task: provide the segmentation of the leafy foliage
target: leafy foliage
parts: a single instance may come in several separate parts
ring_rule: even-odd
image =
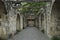
[[[22,4],[22,7],[18,9],[21,13],[37,13],[41,8],[45,6],[46,2],[29,2],[31,3],[26,2],[24,5],[22,2],[21,6]]]

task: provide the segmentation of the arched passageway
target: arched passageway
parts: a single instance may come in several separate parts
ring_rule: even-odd
[[[34,16],[30,15],[30,16],[24,18],[24,28],[29,27],[34,27],[39,28],[39,22],[38,18],[37,18]]]
[[[59,36],[60,34],[60,1],[55,1],[52,7],[52,12],[51,23],[52,25],[51,30],[53,35],[55,36]]]
[[[16,25],[16,30],[19,31],[20,31],[21,27],[20,29],[20,16],[21,15],[17,14]]]
[[[49,15],[47,16],[46,22],[48,23],[46,25],[48,25],[48,28],[46,27],[48,30],[49,33],[48,34],[51,34],[52,36],[60,35],[60,2],[56,1],[54,3],[52,7],[52,15],[49,14]],[[38,20],[38,18],[37,19],[32,19],[30,20],[29,18],[25,23],[27,24],[24,24],[24,21],[23,20],[25,20],[25,19],[23,19],[23,15],[19,15],[19,14],[17,14],[17,19],[15,17],[16,21],[15,21],[16,22],[16,25],[14,24],[15,26],[14,27],[16,27],[16,30],[19,31],[24,28],[23,27],[24,25],[28,25],[28,26],[36,26],[36,27],[40,26],[41,29],[44,29],[45,26],[44,25],[44,21],[45,21],[45,19],[44,19],[44,14],[42,14],[40,15],[41,19]],[[0,12],[1,12],[0,15],[3,14],[2,17],[4,16],[3,20],[5,20],[5,16],[4,15],[6,14],[3,14],[3,13],[6,13],[4,11],[2,11],[2,9],[5,10],[5,8],[3,8],[4,6],[2,6],[0,7]],[[50,19],[49,19],[49,16],[51,16],[51,24],[52,24],[50,28],[50,22],[49,23]],[[50,9],[50,7],[48,7],[49,9],[48,10]],[[4,5],[0,3],[1,5]],[[0,35],[2,34],[2,31]],[[39,21],[41,22],[39,23]],[[10,26],[12,28],[12,26]],[[4,31],[5,33],[7,33]],[[11,24],[12,24],[12,21]],[[11,12],[10,13],[11,14]],[[1,16],[0,17],[1,18]],[[47,20],[49,20],[47,21]],[[0,24],[2,24],[0,23]],[[6,27],[6,28],[8,28]],[[49,4],[48,4],[49,5]],[[49,13],[49,12],[48,13]],[[47,14],[46,14],[47,15]],[[12,17],[11,17],[12,18]],[[14,18],[14,17],[13,18]],[[13,20],[12,20],[13,21]],[[26,22],[27,22],[27,23]],[[49,25],[48,25],[49,24]],[[5,26],[4,27],[5,27]],[[12,30],[11,30],[12,31]],[[47,30],[46,30],[47,31]]]
[[[35,20],[33,19],[27,19],[27,26],[34,27],[35,26],[35,22],[34,24]]]
[[[41,14],[41,26],[43,30],[44,28],[44,14]]]

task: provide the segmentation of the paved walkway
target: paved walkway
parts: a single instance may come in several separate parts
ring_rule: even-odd
[[[15,36],[14,35],[13,40],[48,40],[50,39],[44,34],[40,32],[37,28],[33,27],[29,27],[25,29]],[[13,39],[10,39],[8,40],[12,40]]]

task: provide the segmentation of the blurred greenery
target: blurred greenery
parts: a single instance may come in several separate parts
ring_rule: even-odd
[[[60,37],[53,36],[51,39],[52,40],[60,40]]]
[[[31,3],[26,2],[22,2],[21,4],[21,8],[16,9],[20,11],[20,13],[24,13],[22,14],[27,13],[37,13],[41,8],[45,6],[46,2],[29,2]]]

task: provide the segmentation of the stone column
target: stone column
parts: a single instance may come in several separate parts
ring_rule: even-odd
[[[16,33],[16,17],[17,15],[13,12],[16,10],[12,9],[11,9],[8,14],[8,16],[9,26],[8,24],[9,29],[8,33],[11,34],[12,33]]]
[[[36,18],[35,23],[36,27],[38,27],[38,23]]]
[[[45,12],[44,14],[44,30],[46,34],[47,32],[47,16]]]
[[[8,36],[8,24],[7,15],[5,15],[4,18],[4,25],[3,29],[5,34],[5,38],[9,37]]]
[[[24,22],[23,23],[25,24],[23,24],[25,29],[27,26],[27,20],[24,16],[24,20],[23,18]]]
[[[23,16],[24,15],[20,14],[20,23],[21,31],[23,28]]]
[[[39,16],[39,28],[41,31],[41,13]]]
[[[46,19],[47,23],[46,27],[47,25],[46,30],[47,28],[46,32],[47,30],[47,34],[50,38],[51,37],[50,33],[51,21],[51,2],[47,2],[46,7],[46,14],[47,18]]]

